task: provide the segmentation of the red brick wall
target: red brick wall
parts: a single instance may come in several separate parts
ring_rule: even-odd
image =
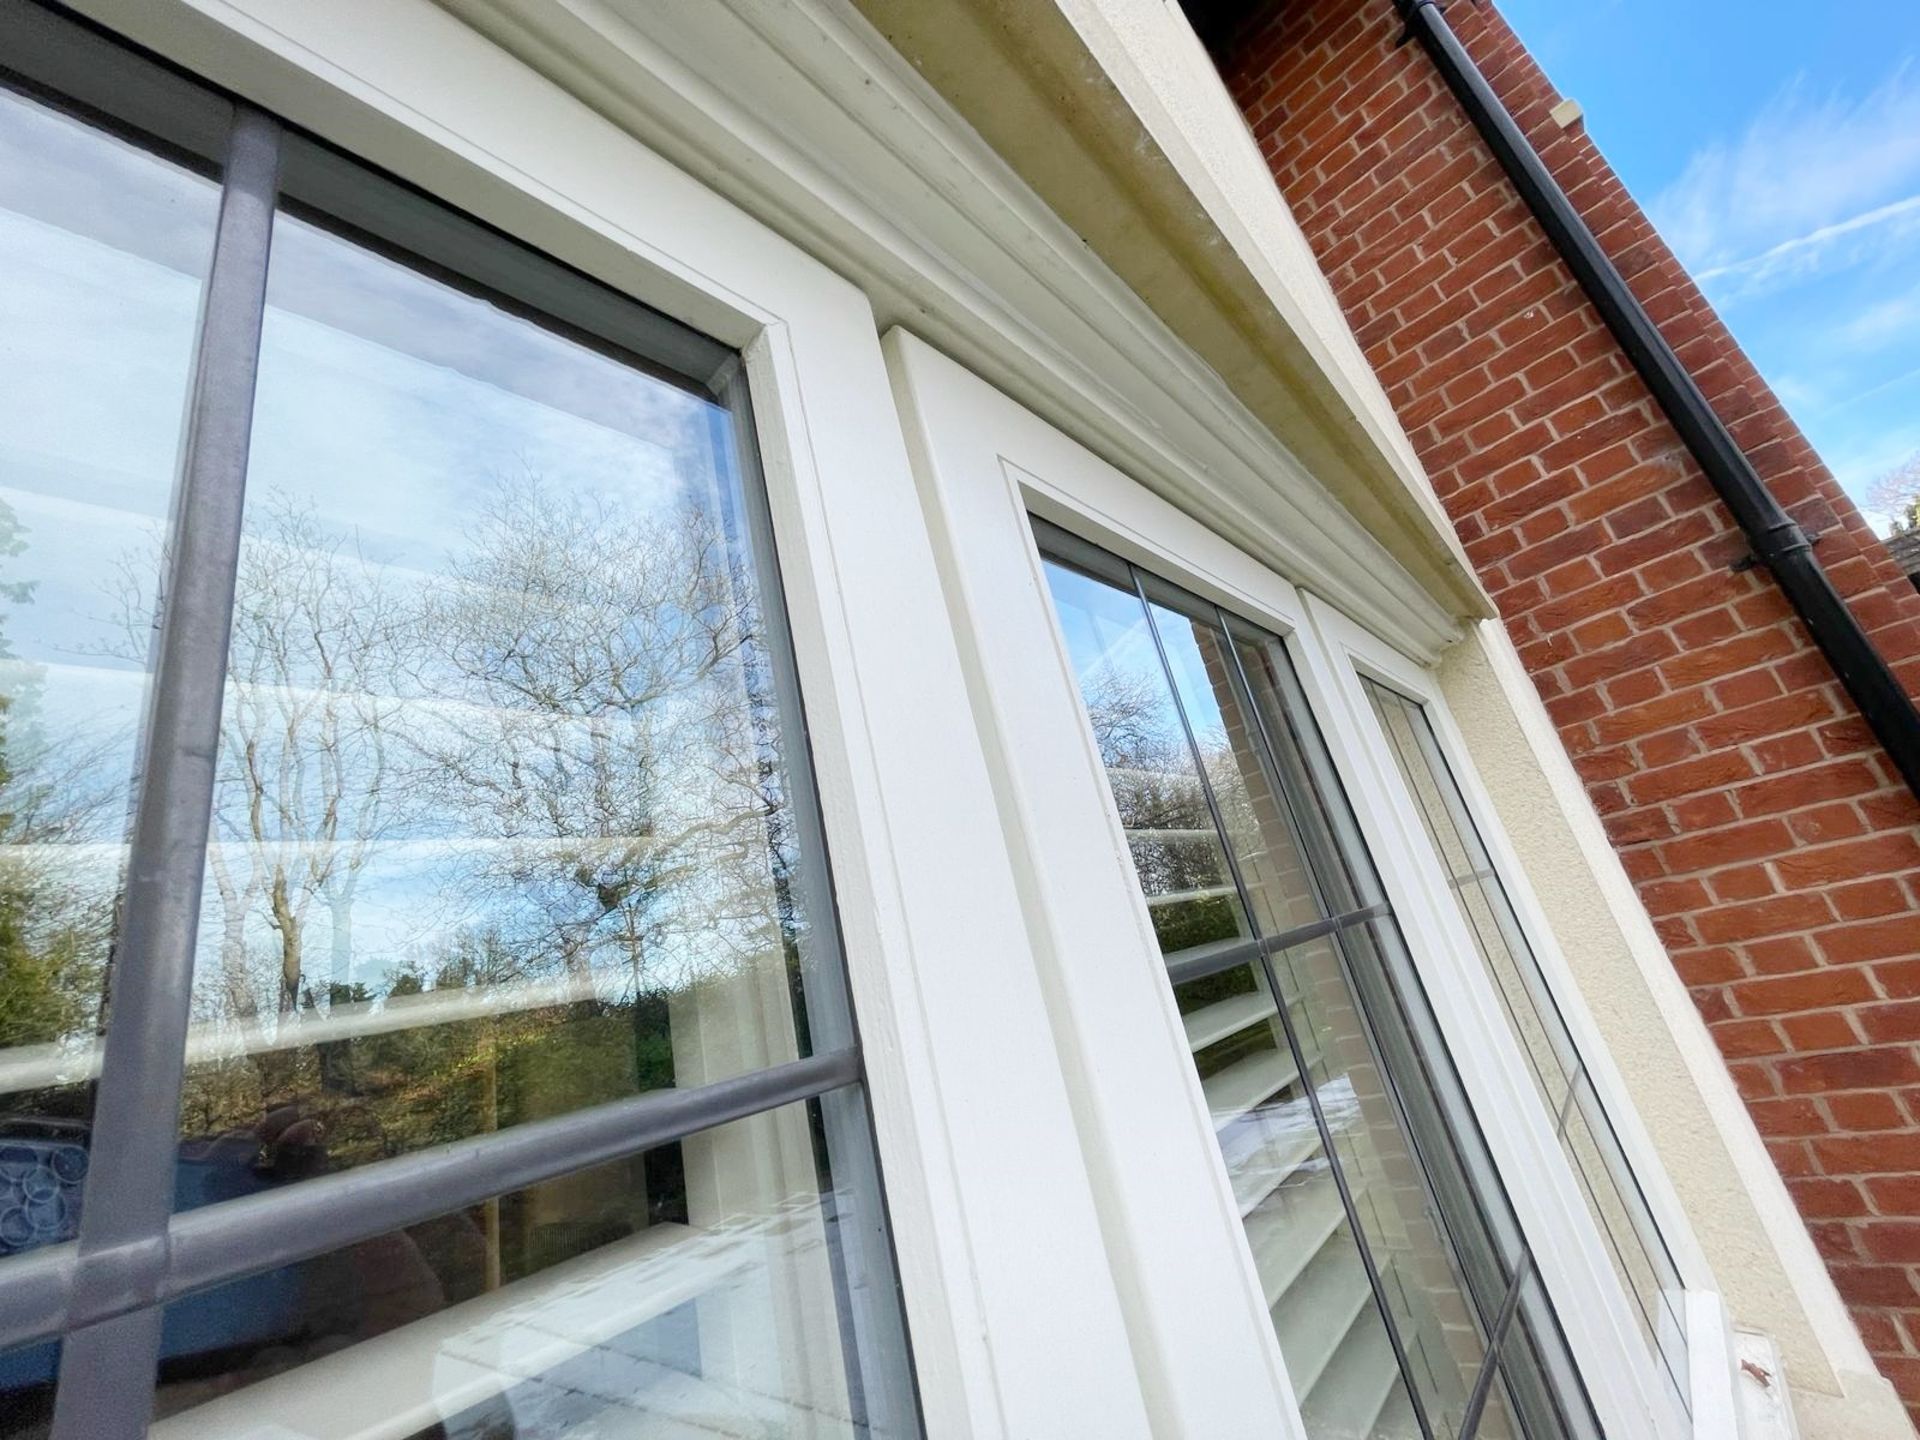
[[[1225,75],[1525,662],[1874,1355],[1920,1416],[1920,806],[1900,782],[1768,575],[1728,568],[1747,548],[1736,527],[1417,44],[1398,48],[1393,0],[1289,0],[1251,15],[1221,50]],[[1579,126],[1563,132],[1546,113],[1558,96],[1490,3],[1450,5],[1447,17],[1782,503],[1822,539],[1816,553],[1910,691],[1920,691],[1920,600]]]

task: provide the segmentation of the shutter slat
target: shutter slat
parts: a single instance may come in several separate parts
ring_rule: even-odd
[[[1183,1018],[1190,1050],[1197,1052],[1249,1026],[1274,1016],[1277,1010],[1268,996],[1262,989],[1227,998],[1190,1013]]]
[[[1394,1394],[1394,1383],[1400,1373],[1383,1323],[1353,1324],[1339,1340],[1333,1354],[1308,1385],[1302,1407],[1309,1433],[1334,1436],[1367,1436],[1375,1433],[1375,1424]],[[1408,1405],[1407,1428],[1388,1431],[1391,1436],[1417,1434]]]
[[[1203,1081],[1203,1090],[1216,1132],[1223,1130],[1298,1078],[1298,1071],[1289,1051],[1271,1048],[1257,1052],[1217,1072]]]
[[[1287,1117],[1292,1123],[1273,1134],[1271,1124],[1261,1142],[1246,1149],[1244,1154],[1229,1155],[1229,1171],[1241,1216],[1247,1217],[1320,1150],[1319,1134],[1302,1104],[1295,1113]]]
[[[1279,1305],[1289,1290],[1340,1228],[1345,1215],[1330,1175],[1323,1173],[1307,1184],[1294,1187],[1292,1192],[1265,1209],[1248,1217],[1246,1229],[1269,1309]]]
[[[1377,1314],[1366,1272],[1357,1250],[1350,1244],[1326,1244],[1284,1289],[1273,1309],[1282,1349],[1297,1393],[1310,1397],[1325,1379],[1332,1393],[1338,1393],[1344,1371],[1332,1364],[1351,1342],[1358,1345],[1380,1326],[1361,1323],[1365,1316]]]

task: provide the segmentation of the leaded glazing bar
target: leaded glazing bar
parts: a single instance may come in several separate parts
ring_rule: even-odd
[[[1281,641],[1042,523],[1036,523],[1053,597],[1185,1027],[1280,1345],[1312,1437],[1592,1436],[1595,1422],[1538,1286],[1522,1289],[1530,1259]]]
[[[213,751],[218,732],[245,493],[253,399],[280,157],[280,127],[251,107],[237,106],[227,153],[220,213],[205,298],[155,672],[114,965],[115,973],[93,1123],[93,1155],[78,1243],[82,1272],[96,1254],[133,1248],[165,1231],[175,1173],[174,1120],[180,1104],[194,952],[215,777]],[[54,1440],[138,1434],[145,1421],[144,1390],[160,1345],[158,1317],[131,1317],[71,1334],[62,1346],[61,1365],[88,1382],[60,1387],[52,1430]]]
[[[1623,1287],[1634,1303],[1647,1344],[1658,1356],[1669,1388],[1682,1408],[1691,1408],[1680,1274],[1605,1108],[1600,1103],[1570,1029],[1476,823],[1424,704],[1373,678],[1363,677],[1361,682],[1465,925],[1493,984],[1544,1104],[1560,1118],[1555,1130]]]

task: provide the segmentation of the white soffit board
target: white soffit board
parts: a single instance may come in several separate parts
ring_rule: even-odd
[[[1378,380],[1373,375],[1235,100],[1174,0],[853,0],[999,153],[1312,470],[1418,574],[1472,605],[1481,597],[1470,566]]]

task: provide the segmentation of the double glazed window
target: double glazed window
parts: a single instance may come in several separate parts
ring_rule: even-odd
[[[1598,1431],[1570,1357],[1281,640],[1049,525],[1037,522],[1052,597],[1134,862],[1286,1365],[1313,1440],[1584,1436]]]
[[[1666,1386],[1683,1409],[1688,1408],[1688,1365],[1680,1275],[1523,926],[1423,704],[1376,679],[1364,676],[1361,683],[1478,953],[1498,993],[1541,1100],[1554,1118],[1561,1146],[1625,1293],[1632,1297],[1643,1338],[1658,1358]]]
[[[217,96],[32,8],[1,7],[0,197],[0,971],[0,1436],[220,1435],[819,1436],[916,1433],[904,1337],[741,371],[734,354]]]

